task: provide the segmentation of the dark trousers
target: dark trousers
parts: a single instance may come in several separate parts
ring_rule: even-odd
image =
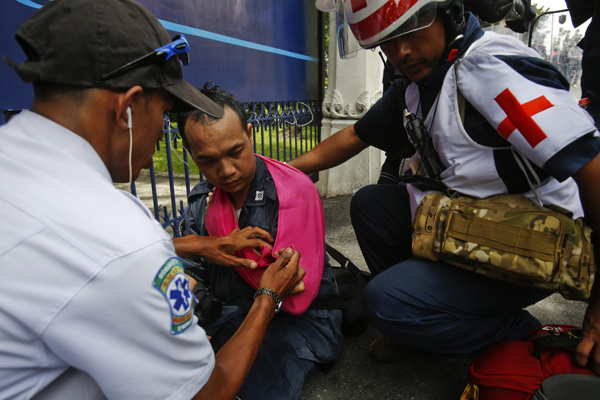
[[[391,266],[408,259],[412,257],[411,243],[412,231],[412,223],[407,190],[404,184],[388,184],[384,185],[369,185],[356,192],[352,199],[350,212],[353,227],[360,247],[368,267],[372,274],[377,275]]]
[[[341,318],[341,310],[316,310],[310,309],[300,317],[294,317],[284,312],[276,315],[269,325],[256,358],[247,377],[238,393],[240,400],[261,400],[265,399],[294,400],[299,398],[306,378],[319,367],[321,363],[330,363],[342,352],[342,337],[340,332]],[[211,340],[212,345],[216,353],[238,329],[248,314],[242,313],[225,322]]]
[[[299,398],[306,377],[318,367],[316,362],[298,357],[296,351],[278,331],[269,327],[257,356],[245,381],[238,393],[238,397],[243,400],[282,399],[292,400]],[[217,337],[212,340],[215,353],[232,337],[243,321],[246,315],[239,315],[224,325],[222,330]]]
[[[412,225],[408,195],[404,185],[371,185],[360,190],[354,195],[351,205],[351,217],[358,241],[368,266],[375,276],[365,289],[364,300],[369,318],[376,328],[389,337],[422,351],[460,358],[470,358],[482,350],[498,342],[522,339],[529,330],[540,325],[539,321],[522,309],[550,295],[553,292],[524,288],[490,279],[445,263],[411,258],[411,247]]]

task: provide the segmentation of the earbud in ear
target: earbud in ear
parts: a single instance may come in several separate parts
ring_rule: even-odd
[[[131,109],[129,106],[126,111],[128,118],[128,128],[132,129],[132,114]]]

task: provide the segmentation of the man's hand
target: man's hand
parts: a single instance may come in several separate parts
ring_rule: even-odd
[[[575,361],[579,366],[584,367],[588,364],[590,356],[592,359],[592,367],[595,372],[600,374],[600,279],[595,279],[590,300],[583,323],[583,327],[584,331],[582,340],[577,347],[575,353]],[[598,249],[598,243],[597,239],[600,232],[600,209],[598,206],[600,203],[600,187],[597,182],[600,177],[600,155],[597,156],[581,168],[573,177],[578,184],[581,201],[584,209],[586,221],[596,234],[595,244]]]
[[[237,228],[228,235],[224,237],[203,236],[191,235],[172,239],[177,255],[183,258],[201,257],[214,264],[229,267],[243,267],[253,269],[257,267],[256,261],[235,257],[233,252],[247,248],[260,248],[266,246],[272,249],[272,244],[273,240],[270,234],[264,230],[256,227],[247,227],[241,230]]]
[[[253,228],[251,227],[247,227],[241,230],[239,228],[235,228],[230,234],[225,237],[235,239],[257,239],[262,241],[262,245],[255,247],[261,250],[263,245],[268,247],[271,250],[273,250],[273,246],[271,244],[273,240],[270,234],[262,229],[257,227]]]
[[[262,276],[259,284],[259,288],[268,288],[275,291],[282,299],[290,295],[302,292],[305,290],[303,278],[307,272],[299,265],[300,253],[289,248],[279,250],[280,257],[266,269]]]
[[[583,337],[575,351],[575,361],[579,366],[584,367],[591,361],[593,370],[596,374],[600,374],[600,296],[598,296],[588,306],[583,323]],[[588,360],[591,356],[592,360]]]
[[[237,331],[218,352],[215,357],[215,366],[208,381],[194,399],[201,400],[232,399],[239,390],[248,374],[256,357],[268,325],[274,315],[274,300],[269,296],[258,296],[254,302],[246,318]],[[302,279],[306,273],[298,264],[300,257],[299,252],[293,252],[291,248],[279,250],[280,258],[268,267],[263,274],[260,283],[260,288],[265,287],[275,291],[282,298],[292,294],[299,293],[305,289]]]

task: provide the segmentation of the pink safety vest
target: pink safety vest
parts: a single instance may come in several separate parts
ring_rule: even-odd
[[[323,271],[325,223],[321,199],[313,183],[305,174],[290,166],[263,156],[256,155],[264,161],[274,181],[279,202],[279,210],[277,234],[273,249],[278,250],[289,246],[301,253],[300,264],[306,271],[304,279],[305,291],[288,297],[282,303],[282,310],[292,315],[298,316],[304,313],[318,294]],[[225,191],[215,188],[206,216],[206,229],[210,236],[226,236],[234,229],[239,227],[234,209]],[[256,261],[259,268],[252,270],[241,267],[234,268],[255,290],[265,269],[277,259],[271,250],[264,246],[260,256],[252,248],[235,252],[235,256]]]

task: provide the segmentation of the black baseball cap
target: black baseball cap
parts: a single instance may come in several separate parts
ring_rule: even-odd
[[[198,109],[216,118],[223,117],[223,109],[183,79],[182,68],[176,56],[168,60],[157,57],[153,62],[144,64],[105,80],[100,79],[116,69],[169,43],[173,40],[154,15],[141,5],[131,0],[55,0],[46,4],[17,29],[15,36],[29,59],[20,65],[5,58],[6,62],[14,67],[21,79],[26,82],[39,81],[84,87],[113,88],[127,88],[138,85],[148,89],[163,88],[175,96],[176,100],[172,111],[177,112]]]

